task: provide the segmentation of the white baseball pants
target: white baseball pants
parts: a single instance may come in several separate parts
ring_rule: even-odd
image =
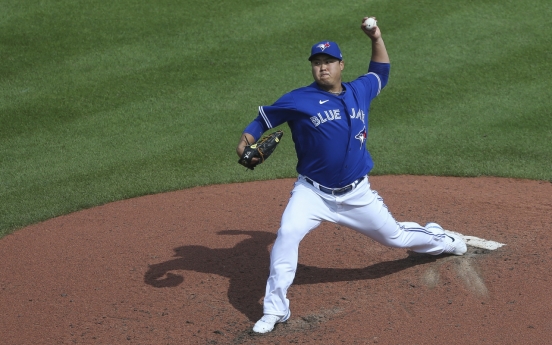
[[[322,192],[310,184],[300,175],[293,188],[289,202],[282,216],[280,228],[270,256],[270,273],[267,283],[263,309],[265,314],[284,316],[289,314],[289,301],[286,297],[287,291],[294,279],[298,263],[298,254],[300,241],[311,231],[320,225],[322,221],[332,222],[349,228],[361,233],[386,246],[400,248],[408,248],[415,252],[436,255],[440,254],[445,250],[444,233],[435,228],[427,229],[416,223],[410,222],[397,222],[389,212],[381,197],[375,191],[371,190],[367,177],[350,192],[340,196],[335,196]]]

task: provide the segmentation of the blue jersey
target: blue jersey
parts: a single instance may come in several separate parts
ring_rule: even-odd
[[[253,135],[256,139],[267,130],[287,122],[291,131],[298,159],[297,172],[327,187],[336,188],[345,186],[368,173],[373,167],[373,161],[366,147],[368,128],[368,117],[371,100],[377,96],[387,81],[390,65],[372,62],[368,73],[350,82],[341,83],[344,91],[341,95],[335,95],[320,89],[316,82],[285,94],[272,105],[259,107],[258,117],[244,131]]]

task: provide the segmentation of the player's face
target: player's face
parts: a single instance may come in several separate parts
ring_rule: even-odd
[[[314,57],[311,61],[312,73],[315,81],[321,86],[331,87],[337,84],[341,84],[341,73],[344,67],[343,61],[341,61],[328,55],[323,54],[319,54]]]

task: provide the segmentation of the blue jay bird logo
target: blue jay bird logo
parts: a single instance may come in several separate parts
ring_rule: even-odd
[[[329,42],[327,42],[323,44],[320,44],[316,47],[318,48],[322,51],[323,51],[327,48],[331,46],[330,45]]]
[[[360,149],[362,149],[363,145],[365,142],[367,137],[366,128],[365,126],[354,138],[360,141]]]

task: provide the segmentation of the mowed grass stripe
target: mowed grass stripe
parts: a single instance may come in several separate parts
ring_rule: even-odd
[[[416,3],[377,1],[367,3],[318,1],[268,3],[260,1],[221,2],[131,1],[112,3],[94,1],[83,4],[66,1],[34,1],[24,7],[14,1],[6,1],[9,10],[0,15],[0,47],[5,58],[0,63],[0,153],[3,159],[0,168],[0,231],[113,200],[198,185],[294,176],[295,157],[290,134],[285,139],[270,164],[249,174],[237,165],[234,147],[243,127],[255,116],[258,104],[271,104],[282,93],[312,81],[306,58],[311,44],[322,39],[338,40],[346,59],[345,79],[349,80],[366,71],[370,52],[368,39],[358,29],[362,15],[377,14],[393,63],[390,85],[373,104],[369,144],[376,159],[375,173],[405,173],[474,176],[483,174],[548,179],[550,169],[543,167],[552,161],[549,144],[551,135],[545,90],[551,87],[549,79],[535,76],[534,71],[548,72],[550,28],[545,28],[547,3],[539,0],[530,7],[494,1],[445,3],[429,0]],[[525,30],[507,30],[515,18]]]

